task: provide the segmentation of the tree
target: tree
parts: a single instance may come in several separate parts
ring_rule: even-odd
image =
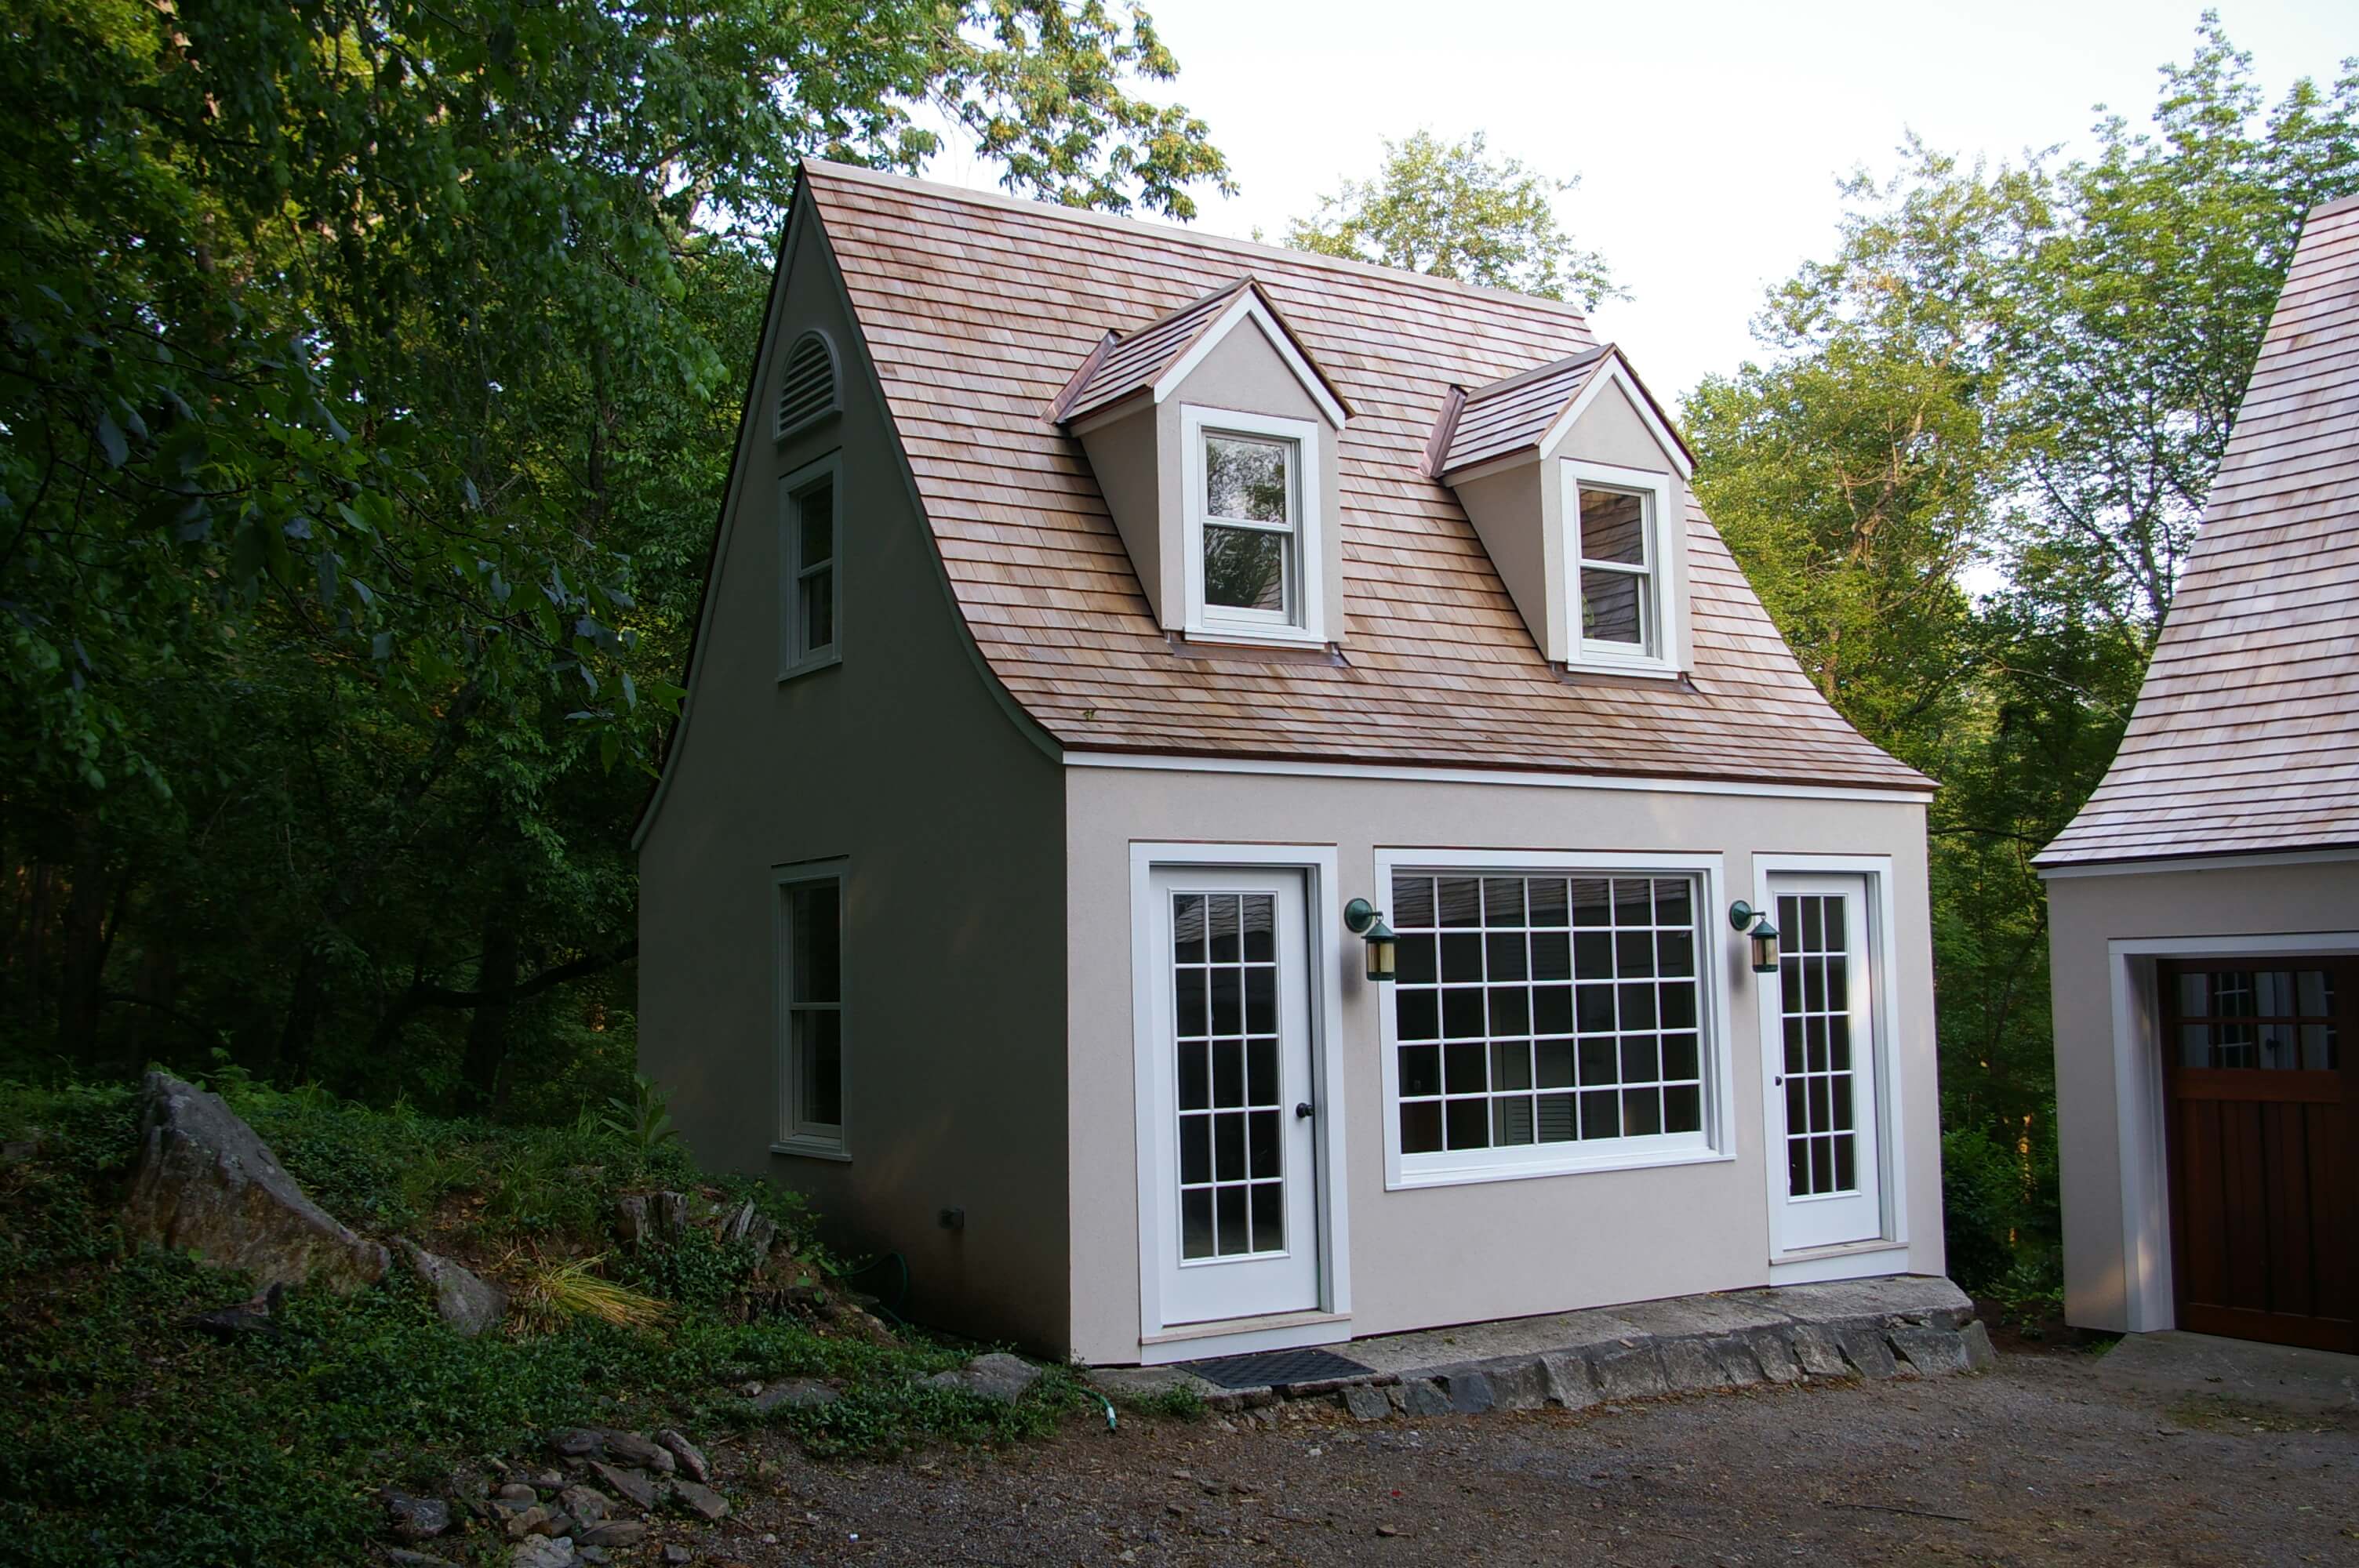
[[[1,0],[10,47],[0,58],[0,348],[1,862],[14,884],[0,1009],[15,1044],[91,1070],[137,1054],[227,1047],[257,1069],[495,1098],[516,1066],[510,1039],[556,987],[626,960],[634,894],[625,840],[676,686],[777,235],[799,158],[821,155],[914,170],[940,144],[911,117],[919,104],[975,139],[1011,189],[1071,203],[1190,213],[1190,186],[1226,176],[1200,121],[1135,92],[1177,69],[1143,13],[1088,0],[695,0],[655,9],[614,0],[271,3]]]
[[[1977,1288],[2049,1279],[2058,1233],[2045,898],[2030,858],[2066,824],[2104,773],[2127,718],[2306,210],[2359,187],[2359,72],[2323,92],[2304,80],[2265,118],[2244,57],[2206,16],[2190,65],[2168,68],[2151,135],[2108,116],[2091,159],[2033,158],[2019,168],[1968,168],[1911,139],[1893,179],[1851,178],[1834,254],[1773,290],[1756,333],[1777,356],[1705,381],[1685,403],[1701,498],[1778,625],[1828,697],[1861,730],[1942,783],[1930,814],[1936,981],[1953,1270]]]
[[[1375,180],[1345,180],[1337,194],[1321,198],[1315,216],[1291,221],[1283,240],[1290,247],[1553,298],[1571,298],[1592,310],[1601,299],[1623,297],[1601,254],[1579,248],[1557,223],[1554,198],[1577,187],[1578,178],[1558,180],[1530,170],[1514,157],[1491,157],[1483,132],[1449,146],[1421,129],[1399,142],[1385,141],[1385,164]]]

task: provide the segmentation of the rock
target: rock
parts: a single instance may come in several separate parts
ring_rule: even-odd
[[[665,1546],[663,1552],[663,1562],[674,1568],[692,1563],[693,1559],[692,1551],[685,1545],[673,1544]]]
[[[655,1506],[658,1493],[655,1482],[642,1470],[618,1467],[601,1461],[592,1461],[591,1469],[603,1481],[609,1491],[619,1494],[643,1511]]]
[[[586,1528],[604,1521],[614,1511],[612,1501],[604,1494],[586,1486],[576,1485],[564,1487],[560,1495],[560,1503],[566,1512]]]
[[[674,1429],[665,1429],[655,1433],[655,1441],[676,1459],[679,1471],[697,1483],[709,1483],[712,1477],[709,1465],[704,1455],[685,1435]]]
[[[615,1205],[615,1232],[624,1242],[636,1248],[650,1240],[649,1199],[646,1195],[630,1195],[617,1199]]]
[[[396,1548],[386,1551],[386,1561],[396,1568],[460,1568],[446,1558],[421,1552],[405,1549]]]
[[[530,1506],[538,1500],[537,1489],[525,1480],[511,1480],[500,1486],[493,1495],[496,1503],[511,1504],[519,1509]]]
[[[777,1225],[760,1214],[754,1202],[749,1199],[723,1224],[719,1238],[725,1243],[747,1242],[757,1253],[766,1256],[777,1237]]]
[[[1845,1357],[1864,1375],[1873,1378],[1889,1378],[1897,1375],[1897,1364],[1881,1335],[1869,1328],[1846,1328],[1838,1335]]]
[[[683,1480],[673,1483],[671,1490],[673,1502],[710,1522],[717,1522],[730,1514],[730,1505],[724,1498],[706,1486],[691,1481]]]
[[[510,1540],[518,1540],[529,1535],[548,1536],[556,1533],[549,1527],[551,1516],[546,1509],[536,1503],[516,1509],[507,1510],[503,1530]]]
[[[927,1386],[946,1390],[961,1390],[994,1402],[1012,1404],[1040,1378],[1042,1369],[1018,1357],[1000,1351],[974,1357],[963,1368],[925,1379]]]
[[[163,1073],[154,1071],[145,1079],[141,1108],[141,1149],[124,1219],[130,1235],[174,1251],[194,1251],[205,1263],[246,1271],[261,1283],[300,1284],[313,1281],[343,1294],[381,1281],[390,1262],[386,1248],[360,1237],[312,1203],[259,1138],[220,1098]]]
[[[406,1239],[397,1239],[395,1244],[408,1268],[434,1291],[438,1315],[462,1336],[472,1337],[500,1322],[508,1307],[506,1291],[480,1278],[459,1263],[432,1253]]]
[[[580,1563],[600,1568],[612,1561],[610,1554],[604,1548],[595,1545],[577,1546],[577,1558]]]
[[[1792,1340],[1793,1351],[1803,1371],[1812,1376],[1848,1377],[1854,1375],[1853,1369],[1844,1360],[1841,1340],[1832,1329],[1818,1324],[1800,1324],[1795,1328]]]
[[[1886,1336],[1890,1344],[1917,1371],[1928,1375],[1965,1372],[1971,1368],[1962,1334],[1937,1328],[1895,1328]]]
[[[545,1494],[560,1491],[568,1485],[568,1478],[564,1472],[556,1469],[546,1468],[526,1474],[523,1478],[524,1483]]]
[[[1725,1336],[1706,1342],[1706,1347],[1721,1365],[1726,1383],[1740,1388],[1756,1386],[1763,1380],[1763,1370],[1749,1343],[1741,1336]]]
[[[676,1468],[677,1460],[670,1451],[647,1437],[636,1433],[609,1431],[603,1434],[605,1450],[608,1456],[621,1464],[650,1470],[659,1475],[669,1475]]]
[[[1419,1378],[1408,1380],[1402,1387],[1405,1413],[1414,1416],[1440,1415],[1450,1413],[1451,1407],[1449,1395],[1433,1379]]]
[[[277,1308],[281,1305],[287,1287],[283,1284],[273,1284],[266,1292],[237,1303],[189,1315],[179,1320],[182,1326],[228,1342],[252,1334],[286,1338],[288,1332],[276,1319]]]
[[[1442,1380],[1446,1383],[1451,1410],[1458,1413],[1485,1413],[1495,1408],[1497,1400],[1491,1380],[1483,1371],[1465,1370],[1447,1374]]]
[[[534,1537],[518,1543],[511,1550],[510,1568],[573,1568],[578,1562],[571,1541],[566,1538]]]
[[[393,1532],[398,1539],[414,1542],[431,1539],[444,1533],[451,1524],[451,1512],[448,1503],[440,1498],[417,1497],[388,1490],[382,1494]]]
[[[652,1215],[656,1234],[655,1239],[665,1245],[676,1239],[685,1231],[690,1214],[690,1200],[687,1195],[675,1192],[663,1192],[653,1195]]]
[[[1543,1356],[1541,1363],[1549,1401],[1568,1409],[1582,1409],[1597,1402],[1601,1396],[1587,1357],[1576,1351]]]
[[[1724,1387],[1730,1381],[1724,1368],[1702,1340],[1689,1338],[1662,1340],[1658,1346],[1668,1385],[1672,1391],[1699,1391]]]
[[[791,1379],[769,1387],[754,1398],[753,1404],[757,1411],[767,1411],[782,1407],[792,1409],[811,1409],[832,1404],[841,1398],[839,1390],[826,1383],[813,1379]],[[946,1373],[940,1377],[956,1377]]]
[[[603,1433],[592,1429],[563,1429],[551,1435],[548,1445],[553,1454],[564,1458],[594,1458],[604,1454]]]
[[[597,1524],[585,1527],[577,1538],[582,1543],[597,1547],[629,1547],[643,1540],[648,1532],[648,1526],[639,1521],[610,1519]]]
[[[1348,1387],[1342,1391],[1343,1406],[1358,1421],[1370,1421],[1385,1419],[1392,1413],[1390,1402],[1383,1389],[1363,1384]]]
[[[1996,1365],[1997,1354],[1991,1341],[1985,1325],[1979,1319],[1967,1324],[1961,1335],[1970,1370],[1977,1373],[1990,1370]]]
[[[1633,1346],[1609,1346],[1595,1352],[1591,1361],[1599,1392],[1603,1399],[1617,1400],[1661,1395],[1670,1388],[1661,1361],[1651,1344],[1642,1343]]]
[[[1803,1375],[1803,1369],[1797,1360],[1792,1347],[1785,1336],[1775,1329],[1765,1328],[1748,1332],[1744,1336],[1763,1375],[1771,1382],[1785,1383],[1799,1381]]]
[[[44,1146],[45,1135],[39,1129],[29,1129],[24,1138],[0,1142],[0,1166],[28,1162],[39,1155]]]

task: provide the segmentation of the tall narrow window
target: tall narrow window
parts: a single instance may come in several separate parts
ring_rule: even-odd
[[[1658,654],[1658,630],[1655,625],[1652,496],[1645,492],[1582,486],[1579,486],[1581,629],[1583,643],[1648,658]]]
[[[1250,641],[1324,642],[1317,477],[1318,429],[1310,422],[1190,407],[1185,410],[1189,631],[1201,634]]]
[[[779,925],[781,1035],[779,1143],[806,1152],[841,1152],[843,1145],[843,1020],[840,873],[831,873],[779,883]]]
[[[832,456],[790,475],[782,484],[780,557],[780,676],[835,662],[839,655],[840,619],[840,464]]]

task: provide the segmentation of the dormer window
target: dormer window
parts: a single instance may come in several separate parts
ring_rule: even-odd
[[[1187,406],[1182,416],[1184,449],[1189,454],[1187,536],[1190,567],[1187,630],[1193,633],[1324,641],[1321,581],[1303,570],[1303,561],[1321,558],[1315,488],[1304,483],[1305,451],[1316,453],[1317,427],[1310,422]]]
[[[1579,606],[1579,649],[1574,662],[1604,665],[1625,661],[1636,667],[1658,667],[1664,664],[1665,630],[1671,620],[1663,595],[1661,519],[1669,508],[1669,475],[1565,460],[1566,515],[1575,520],[1573,557],[1577,562],[1576,579],[1570,587]]]
[[[1190,643],[1261,646],[1341,643],[1342,558],[1335,536],[1340,433],[1351,413],[1257,285],[1242,278],[1128,334],[1108,331],[1050,406],[1048,416],[1079,439],[1158,625]]]

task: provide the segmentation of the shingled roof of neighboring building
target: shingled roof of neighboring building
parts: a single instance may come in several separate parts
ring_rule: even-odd
[[[1068,750],[1504,769],[1926,789],[1927,781],[1859,736],[1806,679],[1700,510],[1690,513],[1693,683],[1570,679],[1541,654],[1453,493],[1428,475],[1428,445],[1451,387],[1485,384],[1595,347],[1582,314],[1560,303],[1161,226],[814,162],[803,185],[843,278],[957,602],[993,676],[1046,732]],[[1111,330],[1137,341],[1246,274],[1353,411],[1339,444],[1346,629],[1339,658],[1233,648],[1180,650],[1155,621],[1082,449],[1052,418],[1055,402]]]
[[[2359,197],[2321,206],[2309,215],[2127,730],[2108,773],[2078,816],[2037,859],[2044,866],[2359,845]]]

